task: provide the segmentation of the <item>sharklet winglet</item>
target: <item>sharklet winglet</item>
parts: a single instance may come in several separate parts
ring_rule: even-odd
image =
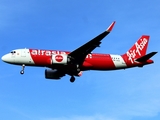
[[[107,28],[106,32],[111,32],[114,26],[115,22],[116,21],[112,22],[110,26]]]

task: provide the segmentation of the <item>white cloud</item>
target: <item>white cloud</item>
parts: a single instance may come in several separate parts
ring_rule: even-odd
[[[66,117],[52,118],[44,118],[40,120],[119,120],[115,118],[110,118],[100,115],[96,115],[94,116],[80,116]]]

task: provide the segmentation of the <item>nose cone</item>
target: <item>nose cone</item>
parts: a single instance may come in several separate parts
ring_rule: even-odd
[[[3,55],[5,56],[1,56],[3,57],[1,58],[3,62],[4,61],[5,63],[6,59],[6,55]]]
[[[7,55],[2,56],[1,60],[2,58],[2,61],[7,62],[11,62],[11,58],[10,58],[9,54],[5,54]]]

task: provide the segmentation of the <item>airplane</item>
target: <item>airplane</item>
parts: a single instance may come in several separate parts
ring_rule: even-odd
[[[22,67],[22,71],[21,69],[20,74],[24,74],[25,65],[26,66],[47,67],[47,69],[45,69],[45,78],[48,79],[55,79],[55,80],[59,79],[68,74],[68,75],[72,77],[70,78],[70,82],[74,82],[75,80],[75,76],[79,77],[81,76],[83,71],[92,70],[98,70],[102,71],[113,70],[123,69],[135,67],[142,67],[145,65],[152,64],[154,61],[150,59],[153,56],[158,52],[151,52],[147,54],[146,53],[150,36],[146,35],[142,35],[132,47],[125,53],[121,55],[111,54],[104,54],[92,53],[92,52],[95,48],[100,47],[101,42],[103,38],[107,36],[112,30],[114,26],[115,22],[115,21],[111,23],[111,24],[106,30],[88,42],[71,52],[65,51],[52,50],[30,49],[19,49],[13,50],[9,53],[4,55],[1,59],[5,62],[11,64],[17,65],[21,65]]]

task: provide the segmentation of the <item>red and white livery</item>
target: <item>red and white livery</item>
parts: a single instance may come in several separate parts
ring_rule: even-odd
[[[22,69],[19,73],[24,74],[24,70],[25,66],[31,66],[46,67],[50,68],[45,70],[45,78],[50,79],[59,79],[67,74],[71,76],[70,82],[74,82],[75,81],[75,77],[73,76],[80,76],[82,75],[82,71],[91,70],[111,70],[124,69],[134,67],[142,67],[145,65],[153,63],[154,62],[150,58],[156,54],[158,52],[152,52],[148,54],[146,54],[147,49],[149,40],[149,36],[147,35],[142,35],[138,40],[126,53],[121,55],[105,54],[100,54],[92,53],[92,52],[95,48],[100,46],[101,42],[102,39],[110,33],[115,23],[114,21],[108,28],[107,30],[103,32],[99,35],[80,47],[75,50],[71,52],[54,50],[50,50],[30,49],[19,49],[13,50],[9,53],[3,56],[2,59],[4,62],[17,65],[21,65]]]

